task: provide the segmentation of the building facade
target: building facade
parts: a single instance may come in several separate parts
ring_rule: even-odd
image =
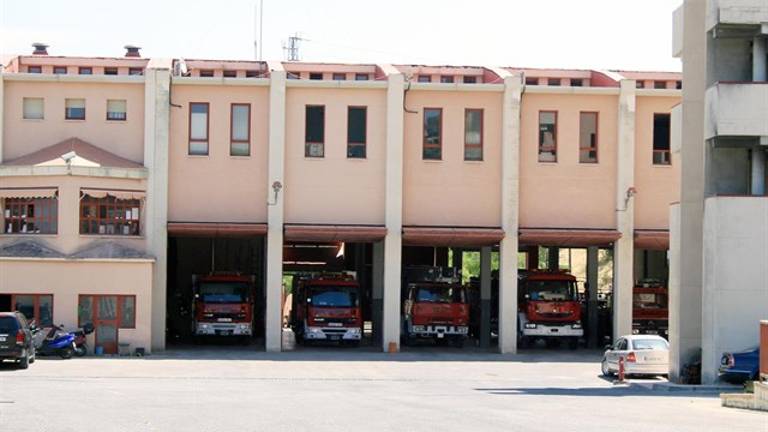
[[[768,314],[768,206],[766,195],[766,151],[768,144],[768,85],[766,45],[768,38],[768,4],[763,0],[687,0],[675,13],[674,55],[682,59],[684,79],[683,102],[672,117],[679,117],[682,128],[673,141],[680,156],[681,176],[681,200],[671,209],[670,305],[671,379],[680,379],[685,365],[701,360],[703,383],[716,382],[722,353],[747,349],[757,344],[759,320]]]
[[[212,271],[230,257],[239,269],[258,276],[262,289],[264,341],[269,352],[282,348],[283,274],[307,260],[290,258],[308,244],[349,243],[361,257],[360,272],[367,274],[376,340],[384,350],[399,350],[401,321],[401,268],[415,261],[443,262],[451,251],[479,250],[485,270],[492,253],[499,252],[498,351],[515,353],[517,341],[517,275],[519,254],[535,255],[538,248],[587,248],[590,287],[597,287],[597,250],[608,249],[613,255],[613,334],[632,332],[632,291],[650,251],[663,258],[669,243],[668,205],[679,200],[679,165],[671,149],[671,111],[680,101],[682,77],[674,73],[524,69],[520,68],[145,59],[131,46],[124,58],[57,57],[40,45],[33,54],[6,59],[0,80],[0,186],[5,222],[0,239],[0,293],[9,305],[25,301],[38,319],[74,326],[90,318],[103,328],[95,343],[113,348],[118,342],[150,350],[164,349],[171,334],[169,313],[182,308],[181,294],[190,274]],[[597,303],[597,290],[591,290],[588,301]]]

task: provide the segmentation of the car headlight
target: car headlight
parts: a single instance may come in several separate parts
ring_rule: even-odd
[[[538,326],[534,323],[525,323],[524,328],[529,329],[536,329],[537,327]]]

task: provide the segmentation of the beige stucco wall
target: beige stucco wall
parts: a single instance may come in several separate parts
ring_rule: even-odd
[[[93,241],[113,240],[118,241],[122,244],[142,251],[146,249],[143,226],[145,221],[143,211],[141,216],[142,236],[137,237],[94,235],[80,235],[79,230],[80,205],[79,194],[81,188],[124,189],[145,191],[145,180],[135,179],[121,179],[75,176],[29,176],[25,177],[0,177],[0,188],[25,187],[58,187],[58,234],[10,234],[0,233],[0,245],[6,244],[22,240],[38,240],[65,254],[70,254],[86,246]]]
[[[172,84],[171,97],[171,116],[169,156],[169,196],[168,221],[235,222],[266,222],[267,140],[269,115],[268,100],[268,86],[230,86],[186,85]],[[230,156],[230,112],[232,103],[251,103],[251,156]],[[209,102],[209,156],[188,156],[189,118],[189,102]]]
[[[144,111],[144,89],[143,82],[126,84],[99,82],[88,83],[78,82],[38,82],[5,80],[3,144],[3,160],[10,160],[33,152],[60,142],[68,138],[76,137],[117,155],[139,163],[143,163]],[[23,120],[23,101],[24,97],[37,97],[44,98],[44,120]],[[106,121],[106,107],[108,99],[125,99],[127,104],[127,121]],[[86,120],[65,120],[65,102],[67,98],[86,99]]]
[[[523,95],[521,126],[520,169],[520,227],[572,228],[615,228],[616,164],[617,120],[618,97],[614,95],[573,95],[528,93]],[[581,111],[598,112],[598,164],[579,163],[579,115]],[[538,121],[539,111],[557,111],[557,163],[538,162]]]
[[[405,101],[406,108],[419,113],[404,113],[403,186],[403,225],[501,227],[501,122],[502,92],[458,92],[415,90],[408,92]],[[442,161],[422,160],[423,138],[423,109],[425,108],[443,108],[442,131]],[[464,161],[464,113],[466,108],[484,109],[483,140],[483,161]]]
[[[285,169],[285,223],[296,223],[384,224],[385,154],[386,126],[386,89],[342,89],[292,88],[288,87],[286,99]],[[305,158],[305,105],[325,105],[325,156],[321,158]],[[366,159],[347,159],[347,106],[367,106],[367,132]]]
[[[638,96],[636,100],[635,173],[635,185],[637,192],[635,199],[635,229],[669,229],[669,204],[679,201],[680,175],[680,167],[679,154],[672,153],[672,165],[653,165],[653,118],[655,113],[671,113],[673,107],[681,101],[679,97],[664,97]]]
[[[131,343],[131,350],[137,347],[143,347],[149,350],[151,341],[150,333],[151,311],[152,263],[147,261],[139,262],[104,262],[82,261],[32,260],[18,260],[3,258],[0,261],[0,293],[17,294],[28,293],[53,295],[53,318],[55,324],[63,324],[66,329],[73,329],[77,327],[77,315],[78,295],[83,294],[115,294],[136,296],[136,325],[134,329],[120,329],[117,341]],[[89,335],[89,345],[92,350],[94,346],[94,335]]]

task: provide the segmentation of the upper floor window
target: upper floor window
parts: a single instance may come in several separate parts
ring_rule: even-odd
[[[525,82],[526,85],[538,85],[538,78],[534,77],[526,77]]]
[[[141,68],[129,68],[128,73],[130,75],[143,75],[143,69]]]
[[[58,200],[54,197],[49,198],[6,198],[2,200],[4,216],[4,233],[9,234],[56,234],[58,217],[57,206]]]
[[[358,81],[365,81],[369,80],[369,74],[365,73],[356,73],[355,76],[355,80]]]
[[[78,73],[81,75],[92,75],[93,72],[91,67],[79,67],[78,69]]]
[[[467,161],[483,161],[483,109],[465,109],[465,130],[464,159]]]
[[[454,81],[454,77],[449,75],[445,75],[440,77],[440,82],[443,83],[453,83]]]
[[[654,81],[654,89],[665,89],[666,87],[666,82],[664,81]]]
[[[126,100],[107,100],[107,106],[106,119],[112,121],[125,121],[127,118],[127,104]]]
[[[547,111],[541,111],[539,114],[539,141],[538,162],[557,162],[557,112]]]
[[[427,75],[419,75],[417,79],[419,83],[427,83],[431,82],[431,76]]]
[[[559,78],[549,78],[547,82],[548,82],[548,86],[560,86],[561,84],[561,79]]]
[[[578,79],[574,78],[570,80],[570,85],[573,87],[582,87],[583,85],[583,81],[582,79]]]
[[[348,106],[347,127],[347,158],[366,158],[367,121],[367,107],[356,107]]]
[[[27,72],[30,73],[35,73],[39,74],[42,73],[42,67],[40,66],[28,66],[27,68]]]
[[[209,147],[209,103],[190,103],[189,134],[189,141],[188,154],[193,155],[208,155]]]
[[[85,120],[86,116],[86,110],[85,99],[65,99],[65,119],[70,120]]]
[[[136,236],[140,235],[140,223],[141,203],[140,199],[121,199],[108,194],[97,198],[86,193],[80,202],[80,234],[91,235],[117,235]]]
[[[475,76],[464,76],[463,79],[463,83],[466,84],[473,84],[477,83],[477,77]]]
[[[645,86],[645,82],[641,80],[637,80],[636,83],[636,89],[643,89]]]
[[[23,118],[25,119],[40,120],[44,119],[44,98],[23,98]]]
[[[323,74],[321,73],[310,73],[309,75],[309,79],[312,80],[322,80],[323,78]]]
[[[53,325],[53,295],[49,294],[0,294],[0,298],[5,297],[10,297],[8,304],[12,306],[12,310],[16,310],[22,313],[28,321],[34,321],[39,326],[49,326]]]
[[[579,153],[579,159],[580,163],[598,163],[598,113],[594,112],[580,112],[580,130]]]
[[[248,78],[255,78],[259,77],[259,71],[255,70],[246,70],[245,73],[245,77]]]
[[[308,105],[305,109],[305,157],[324,157],[324,142],[325,110],[325,106],[314,106]]]
[[[333,80],[337,81],[341,81],[346,80],[346,74],[344,73],[333,73],[332,78]]]
[[[114,67],[105,67],[104,70],[104,74],[107,75],[118,75],[118,68]]]
[[[250,156],[250,104],[231,104],[231,122],[230,151],[230,156]]]
[[[681,80],[677,80],[675,83],[675,88],[681,91],[683,84]]]
[[[199,75],[201,77],[214,77],[214,71],[209,69],[207,70],[200,70]]]
[[[237,76],[237,71],[233,70],[224,70],[223,73],[223,77],[228,78],[236,78]]]
[[[56,74],[67,74],[67,67],[65,66],[54,66],[53,69],[53,73]]]
[[[424,160],[442,160],[442,108],[424,108],[423,131],[423,152],[422,156]]]
[[[671,165],[670,136],[670,130],[671,114],[654,114],[653,135],[653,165]]]

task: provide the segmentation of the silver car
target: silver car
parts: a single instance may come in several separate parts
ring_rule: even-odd
[[[629,335],[618,338],[614,344],[607,347],[602,360],[601,367],[604,376],[612,376],[619,372],[619,359],[624,358],[624,375],[643,375],[650,376],[667,375],[669,368],[669,343],[664,338],[654,335]]]

